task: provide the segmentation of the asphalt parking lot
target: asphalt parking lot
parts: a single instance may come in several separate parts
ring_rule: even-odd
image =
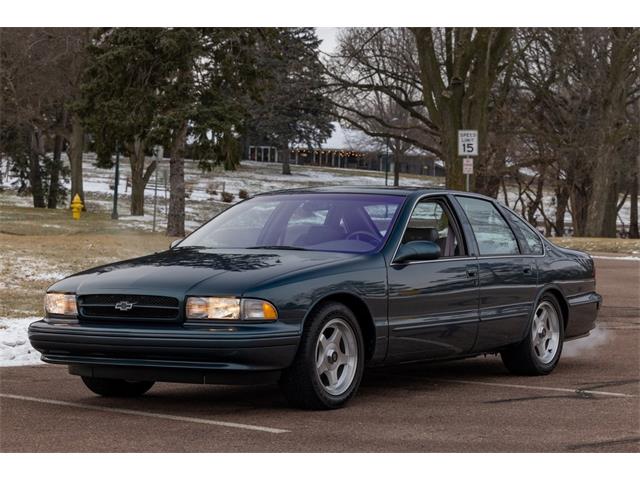
[[[203,452],[286,451],[328,452],[375,451],[545,451],[574,452],[605,451],[640,452],[640,261],[596,259],[598,290],[605,296],[598,330],[590,338],[568,343],[557,371],[547,377],[519,377],[508,374],[498,358],[491,356],[440,364],[416,364],[367,371],[359,395],[344,409],[326,412],[311,412],[289,409],[275,386],[243,387],[158,384],[144,397],[133,399],[107,399],[94,396],[83,386],[79,378],[68,375],[64,367],[44,365],[0,369],[0,452],[43,451],[186,451]]]

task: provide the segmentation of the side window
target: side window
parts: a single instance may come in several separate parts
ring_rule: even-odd
[[[526,242],[530,253],[537,255],[542,255],[544,251],[542,242],[539,236],[533,231],[531,226],[517,215],[508,209],[504,208],[503,210],[507,215],[512,224],[517,228]]]
[[[447,212],[439,201],[435,200],[425,200],[418,203],[415,208],[409,221],[402,240],[402,244],[412,241],[431,241],[437,243],[440,247],[442,253],[442,257],[460,256],[459,242],[454,229],[452,226]]]
[[[459,196],[457,198],[465,212],[470,222],[476,238],[481,255],[499,255],[520,254],[517,241],[511,229],[494,205],[488,201],[469,197]]]

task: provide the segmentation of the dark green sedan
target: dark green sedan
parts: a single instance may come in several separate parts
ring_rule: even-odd
[[[474,194],[441,190],[374,188],[322,188],[261,194],[226,210],[166,251],[89,270],[61,280],[49,288],[45,298],[46,318],[30,325],[29,338],[45,362],[68,365],[70,373],[80,376],[91,391],[104,396],[143,395],[156,381],[203,383],[251,383],[278,382],[290,404],[307,408],[333,408],[341,406],[356,394],[366,366],[423,360],[463,358],[489,352],[500,354],[507,369],[516,374],[537,375],[550,373],[559,362],[564,341],[586,335],[594,328],[601,297],[595,291],[595,265],[588,254],[553,246],[517,214],[489,198]]]

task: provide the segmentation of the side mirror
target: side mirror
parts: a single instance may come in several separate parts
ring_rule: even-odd
[[[394,261],[398,263],[403,263],[411,261],[416,261],[433,260],[438,259],[441,255],[441,249],[435,242],[427,241],[412,241],[403,245],[399,248]]]
[[[181,238],[179,239],[177,239],[171,242],[170,247],[170,249],[172,249],[178,245],[183,239]]]

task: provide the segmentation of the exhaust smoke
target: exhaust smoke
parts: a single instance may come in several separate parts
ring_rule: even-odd
[[[609,332],[599,326],[591,332],[591,334],[587,337],[567,342],[563,348],[562,357],[571,358],[581,356],[587,352],[605,344],[608,342]]]

